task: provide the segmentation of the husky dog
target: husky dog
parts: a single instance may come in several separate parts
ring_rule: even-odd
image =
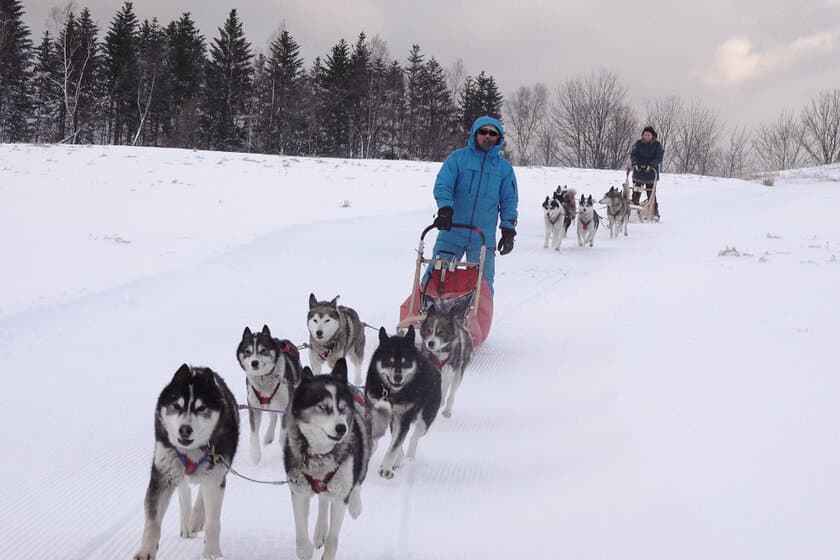
[[[290,411],[284,419],[287,434],[284,451],[284,465],[289,481],[295,521],[297,558],[301,560],[310,560],[315,548],[326,547],[322,559],[331,560],[335,558],[339,534],[346,509],[354,519],[360,515],[362,508],[360,488],[366,476],[371,452],[370,426],[364,397],[348,384],[346,360],[342,358],[337,361],[331,374],[315,376],[308,367],[304,368],[300,385],[295,390]],[[308,523],[310,497],[318,495],[318,513],[312,541],[309,537]]]
[[[420,332],[423,351],[440,371],[442,380],[442,390],[441,397],[446,402],[442,414],[446,419],[450,417],[456,393],[463,379],[464,372],[472,357],[473,349],[472,337],[465,324],[466,315],[472,302],[472,293],[455,299],[451,303],[423,296],[431,301],[426,304],[428,311],[420,327]]]
[[[156,443],[150,479],[145,498],[145,523],[140,549],[134,556],[134,560],[152,560],[156,558],[161,530],[161,522],[175,488],[179,490],[180,514],[180,535],[188,539],[205,527],[203,558],[216,559],[222,555],[220,548],[220,516],[228,469],[233,460],[238,443],[239,417],[235,398],[220,376],[209,368],[192,368],[184,363],[158,397],[155,415],[155,437]],[[191,512],[191,499],[190,484],[198,484],[199,488],[195,504]]]
[[[566,233],[566,229],[564,224],[565,218],[565,213],[561,204],[555,199],[547,196],[542,205],[544,209],[545,239],[544,248],[548,248],[550,239],[554,249],[558,251],[560,250],[561,243]]]
[[[630,205],[623,192],[612,186],[598,203],[607,205],[607,213],[609,218],[610,236],[612,238],[618,237],[620,231],[623,229],[624,236],[628,236],[628,226],[630,214]]]
[[[307,324],[310,333],[309,348],[310,364],[314,373],[318,375],[325,360],[331,368],[335,367],[337,360],[343,357],[348,359],[353,363],[355,370],[354,383],[360,386],[362,381],[361,366],[364,354],[365,340],[364,326],[356,311],[348,307],[337,305],[338,295],[331,301],[318,301],[314,294],[310,294]]]
[[[580,212],[578,216],[577,229],[578,244],[582,247],[587,243],[591,248],[594,244],[594,239],[599,226],[600,217],[594,209],[591,195],[585,198],[581,194],[580,201]]]
[[[577,212],[576,199],[576,189],[570,189],[566,185],[562,186],[558,186],[552,197],[560,203],[564,211],[564,231],[567,232],[574,219]]]
[[[441,403],[441,374],[431,361],[420,352],[415,344],[415,330],[412,324],[404,336],[397,335],[389,337],[383,326],[379,332],[379,346],[372,356],[366,379],[365,394],[372,407],[372,434],[375,441],[383,436],[389,424],[392,438],[379,472],[380,476],[390,479],[394,477],[394,470],[403,460],[403,442],[413,424],[414,428],[407,455],[410,460],[415,457],[418,440],[426,433],[436,417]]]
[[[246,375],[246,387],[251,435],[250,448],[251,459],[257,465],[261,459],[261,452],[259,435],[262,413],[261,408],[269,409],[269,426],[263,438],[263,444],[267,446],[273,442],[279,413],[273,411],[285,411],[290,403],[293,392],[300,379],[301,365],[297,348],[287,340],[280,340],[272,337],[269,327],[264,325],[262,331],[255,334],[246,326],[237,350],[237,359]],[[282,446],[282,427],[280,441]]]

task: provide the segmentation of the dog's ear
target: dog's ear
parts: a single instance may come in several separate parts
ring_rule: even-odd
[[[592,197],[590,194],[587,198],[587,204],[591,205],[593,204]]]
[[[548,209],[549,205],[549,200],[550,202],[549,196],[546,196],[545,200],[542,205],[544,207],[542,208]]]
[[[450,309],[451,316],[460,322],[464,321],[472,303],[474,291],[459,297],[454,300]]]
[[[429,313],[435,309],[436,305],[436,300],[435,298],[424,293],[422,296],[421,308],[421,312]]]
[[[269,328],[268,326],[264,324],[261,334],[266,336],[270,338],[271,337],[271,333]]]
[[[184,382],[189,380],[192,374],[192,370],[188,364],[184,363],[180,367],[175,373],[173,377],[173,381]]]
[[[310,309],[316,306],[317,304],[317,300],[314,294],[315,293],[310,293],[309,300],[309,305]]]
[[[379,338],[380,344],[383,344],[388,341],[388,335],[386,330],[384,326],[381,326],[379,332]]]
[[[585,199],[583,193],[580,198],[580,204],[584,204],[585,203]]]
[[[347,364],[345,358],[341,357],[337,362],[332,372],[332,376],[341,383],[346,384],[348,383],[348,377]]]
[[[242,338],[244,339],[249,338],[253,336],[253,334],[249,327],[247,326],[246,326],[243,333]]]
[[[338,300],[340,296],[338,295],[330,301],[330,305],[337,309],[338,305]]]
[[[301,381],[312,379],[314,376],[312,371],[310,367],[309,366],[305,366],[301,372]]]
[[[405,339],[410,343],[413,345],[415,341],[415,330],[413,325],[410,325],[405,335]]]

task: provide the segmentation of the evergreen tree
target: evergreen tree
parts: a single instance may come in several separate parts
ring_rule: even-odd
[[[117,145],[131,141],[132,134],[137,128],[140,116],[137,104],[137,97],[140,79],[138,33],[138,21],[134,13],[132,2],[126,1],[114,17],[104,40],[103,47],[104,57],[102,71],[102,84],[107,96],[107,115],[112,142]]]
[[[240,150],[245,146],[248,123],[245,122],[247,113],[246,106],[250,92],[253,69],[250,62],[253,57],[249,44],[245,39],[241,23],[234,8],[211,46],[211,57],[207,66],[206,85],[203,114],[205,139],[210,149]]]
[[[277,38],[271,43],[264,73],[259,87],[261,104],[264,108],[264,115],[261,120],[263,144],[268,152],[281,154],[300,153],[304,126],[300,112],[298,108],[301,103],[301,92],[303,76],[303,61],[299,53],[300,47],[288,31],[284,29]]]
[[[31,111],[31,101],[29,93],[31,74],[32,43],[29,38],[30,32],[27,26],[22,22],[23,9],[19,0],[0,0],[0,142],[13,142],[25,140],[29,134],[28,117]]]
[[[423,56],[420,52],[420,47],[416,44],[412,46],[405,71],[406,85],[406,119],[404,131],[404,143],[407,157],[414,158],[420,158],[421,147],[419,140],[425,125],[422,117],[423,111],[423,95],[425,75]]]
[[[406,92],[404,72],[398,61],[393,61],[386,71],[383,98],[383,104],[385,111],[383,130],[383,156],[390,159],[398,159],[405,156],[404,129],[406,117]]]
[[[462,127],[468,134],[475,119],[481,116],[490,116],[501,120],[501,111],[503,103],[503,98],[499,91],[494,78],[483,71],[476,77],[467,76],[459,101],[459,106]]]
[[[350,59],[350,81],[348,95],[348,105],[350,109],[350,137],[349,156],[354,157],[366,157],[367,150],[375,124],[371,122],[372,113],[375,112],[372,106],[371,91],[372,55],[365,35],[362,31],[354,45]]]
[[[322,131],[322,149],[325,154],[340,157],[350,156],[351,108],[349,104],[352,75],[352,68],[350,60],[349,47],[345,40],[341,39],[331,50],[327,58],[320,77],[320,83],[323,110],[321,122]]]
[[[62,103],[62,95],[57,79],[60,75],[54,50],[54,44],[49,31],[45,31],[36,52],[32,83],[32,96],[33,142],[53,142],[57,140],[58,128],[58,120]]]
[[[131,143],[136,145],[142,136],[142,145],[157,145],[162,121],[169,114],[165,104],[169,87],[166,72],[167,42],[166,33],[155,18],[150,22],[146,19],[140,27],[138,38],[138,79],[136,101],[139,118],[139,123]]]
[[[167,84],[166,95],[168,109],[163,124],[163,131],[167,138],[167,146],[194,147],[198,146],[199,126],[199,104],[206,64],[204,37],[198,31],[189,12],[185,12],[179,19],[168,26],[166,34],[168,43],[166,69]]]
[[[456,111],[447,83],[446,72],[433,57],[426,64],[424,70],[424,120],[427,126],[425,131],[423,157],[440,161],[454,146],[454,140],[453,136]]]

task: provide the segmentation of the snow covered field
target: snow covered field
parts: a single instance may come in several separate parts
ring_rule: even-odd
[[[518,169],[521,219],[514,253],[497,259],[495,318],[491,334],[468,371],[451,419],[439,418],[420,444],[417,460],[388,482],[376,474],[384,445],[373,458],[360,520],[344,522],[338,558],[363,560],[544,559],[835,559],[840,557],[840,378],[837,364],[840,300],[840,166],[782,173],[772,188],[742,181],[666,175],[661,184],[662,224],[631,224],[629,237],[612,240],[603,228],[593,248],[581,249],[568,237],[560,254],[543,248],[542,199],[560,183],[597,197],[624,178],[621,172],[539,168]],[[0,420],[4,426],[0,518],[0,560],[109,560],[130,557],[138,547],[143,523],[142,504],[153,448],[153,413],[158,393],[182,362],[209,366],[222,374],[242,402],[246,384],[233,354],[244,327],[268,324],[276,335],[304,343],[308,294],[340,298],[368,323],[392,328],[411,282],[417,235],[435,213],[431,189],[439,164],[294,158],[222,153],[105,147],[2,145],[0,149]],[[230,476],[222,517],[222,549],[231,560],[293,559],[294,533],[288,489],[253,485]],[[198,559],[202,539],[179,539],[175,499],[164,522],[160,560]],[[243,436],[234,467],[257,478],[283,479],[281,450],[275,445],[254,468]]]

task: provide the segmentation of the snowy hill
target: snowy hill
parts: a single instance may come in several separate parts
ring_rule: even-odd
[[[662,224],[631,224],[629,237],[612,240],[603,228],[592,249],[581,249],[568,237],[560,254],[543,248],[542,199],[560,183],[597,197],[624,179],[621,172],[542,168],[517,169],[521,201],[516,251],[498,259],[493,330],[468,370],[451,419],[438,418],[418,449],[418,459],[387,482],[372,470],[363,490],[364,514],[343,526],[338,556],[347,560],[555,559],[835,559],[840,553],[836,511],[840,498],[840,418],[836,356],[840,270],[840,225],[832,219],[840,205],[840,169],[833,167],[781,173],[773,188],[743,181],[666,175],[661,184]],[[268,323],[276,335],[304,343],[307,296],[340,297],[370,324],[392,327],[412,279],[417,235],[435,213],[431,189],[439,163],[290,158],[222,153],[107,147],[0,145],[0,225],[4,274],[0,278],[0,409],[6,445],[0,513],[0,559],[129,559],[139,545],[143,522],[142,505],[153,448],[153,416],[156,396],[182,362],[210,366],[224,376],[241,402],[245,379],[233,357],[242,329]],[[287,488],[258,487],[231,476],[222,515],[222,549],[230,560],[294,558],[294,530]],[[176,499],[164,520],[160,560],[198,559],[202,540],[178,538]],[[280,447],[267,450],[259,467],[251,465],[244,436],[234,466],[257,478],[283,479]]]

